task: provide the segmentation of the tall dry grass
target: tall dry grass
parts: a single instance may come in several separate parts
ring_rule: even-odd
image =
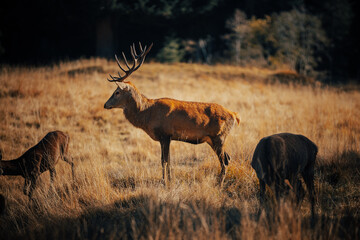
[[[241,115],[241,124],[235,128],[227,141],[226,148],[232,158],[223,188],[219,189],[215,184],[219,168],[217,157],[207,145],[194,145],[172,141],[170,150],[173,173],[173,181],[169,187],[162,187],[161,182],[160,145],[152,140],[141,130],[135,128],[125,119],[121,109],[106,110],[102,107],[116,86],[106,81],[107,74],[117,72],[116,64],[102,59],[91,59],[63,63],[50,67],[26,68],[2,66],[0,74],[0,146],[4,159],[16,158],[37,142],[49,131],[58,129],[68,133],[71,138],[69,151],[76,165],[76,180],[72,184],[70,167],[61,161],[56,168],[58,173],[55,183],[55,190],[49,189],[49,173],[44,173],[34,193],[34,203],[29,206],[22,192],[23,179],[19,177],[0,176],[0,193],[6,197],[6,211],[0,218],[0,234],[2,239],[13,238],[104,239],[122,238],[181,239],[187,238],[212,239],[240,238],[245,239],[300,239],[359,238],[360,194],[360,92],[355,90],[342,91],[338,88],[304,85],[267,83],[267,77],[277,72],[264,69],[184,64],[167,65],[154,63],[146,64],[130,79],[145,96],[152,98],[167,97],[193,101],[216,102]],[[318,201],[316,208],[317,220],[313,227],[310,222],[310,205],[306,198],[299,209],[293,206],[290,201],[283,201],[277,210],[259,213],[258,192],[258,182],[250,163],[253,151],[257,143],[262,137],[279,132],[290,132],[306,135],[319,146],[315,183]]]

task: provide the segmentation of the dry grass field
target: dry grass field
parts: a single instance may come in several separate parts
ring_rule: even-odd
[[[104,110],[103,106],[117,86],[106,81],[108,73],[115,74],[118,70],[115,62],[102,59],[92,59],[61,63],[50,67],[24,68],[3,66],[0,70],[0,146],[4,160],[16,158],[40,140],[46,133],[57,129],[66,132],[71,138],[69,152],[75,162],[76,182],[71,182],[71,170],[68,164],[61,162],[56,167],[55,189],[50,189],[49,172],[42,174],[34,194],[34,201],[30,205],[22,190],[24,179],[16,176],[0,176],[0,193],[6,198],[6,207],[0,218],[0,239],[250,239],[360,239],[360,91],[349,88],[343,89],[315,84],[290,84],[268,81],[269,76],[276,76],[277,72],[272,70],[226,66],[211,66],[191,64],[172,64],[145,63],[130,79],[144,95],[150,98],[168,97],[177,99],[218,103],[240,115],[242,121],[231,133],[227,140],[226,149],[231,158],[223,188],[216,187],[216,176],[220,170],[218,159],[208,144],[195,145],[172,141],[170,149],[173,180],[166,188],[161,183],[160,143],[155,142],[141,130],[134,127],[125,119],[121,109]],[[259,211],[258,192],[258,180],[250,165],[254,148],[262,137],[280,132],[291,132],[305,135],[318,145],[319,152],[315,169],[315,185],[317,197],[315,226],[310,223],[310,204],[306,197],[299,208],[294,207],[290,201],[282,201],[278,211]],[[269,199],[273,195],[268,191]]]

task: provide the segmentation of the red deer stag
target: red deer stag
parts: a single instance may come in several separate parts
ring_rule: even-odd
[[[207,142],[216,153],[219,159],[221,167],[221,171],[217,181],[221,185],[224,179],[226,167],[230,159],[229,155],[224,151],[224,145],[226,138],[237,121],[238,125],[240,120],[235,112],[230,111],[219,105],[214,103],[205,103],[181,101],[169,98],[149,99],[139,92],[139,90],[129,81],[123,82],[128,77],[142,65],[148,52],[149,52],[152,46],[143,48],[139,42],[141,52],[137,54],[134,44],[130,46],[130,50],[133,60],[132,66],[130,66],[124,54],[122,52],[127,70],[122,67],[116,55],[115,56],[116,61],[120,69],[125,73],[124,76],[114,77],[110,75],[112,80],[108,81],[117,83],[118,87],[113,94],[104,105],[104,109],[122,108],[125,116],[133,126],[143,129],[153,140],[160,142],[161,148],[162,177],[165,184],[165,172],[167,172],[167,180],[171,181],[170,172],[170,162],[169,149],[171,140],[181,141],[196,144]]]
[[[69,136],[60,131],[53,131],[55,132],[50,132],[37,144],[25,152],[23,155],[16,159],[12,160],[2,160],[0,156],[0,174],[5,175],[11,175],[15,176],[19,175],[25,178],[25,182],[23,190],[25,195],[27,195],[31,201],[33,189],[35,189],[37,180],[41,173],[49,170],[51,183],[52,185],[56,172],[55,167],[60,157],[66,162],[71,165],[73,180],[74,178],[74,163],[67,158],[68,145],[69,141]]]
[[[299,174],[301,174],[307,187],[311,204],[311,208],[312,216],[314,216],[314,205],[315,201],[314,182],[314,166],[318,149],[316,145],[310,140],[304,136],[287,133],[281,133],[262,138],[256,147],[251,164],[255,171],[258,177],[260,185],[260,202],[263,202],[265,191],[265,184],[267,184],[275,194],[278,201],[281,194],[279,193],[287,188],[284,181],[286,178],[295,191],[299,203],[304,194],[304,190],[298,177]]]

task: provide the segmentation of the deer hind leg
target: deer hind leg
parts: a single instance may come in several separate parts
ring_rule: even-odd
[[[311,209],[312,219],[314,219],[315,213],[314,209],[315,201],[315,197],[314,178],[314,171],[313,166],[309,166],[311,167],[306,168],[302,174],[302,176],[306,185],[307,189],[309,193],[309,198],[311,205]]]
[[[274,189],[277,202],[279,203],[280,198],[281,194],[281,179],[277,176],[275,176],[275,181],[273,183],[273,189]]]
[[[165,177],[165,172],[167,175],[167,181],[169,182],[171,181],[171,177],[170,160],[170,138],[166,138],[160,141],[161,147],[161,154],[162,172],[162,176],[164,184],[166,184]]]
[[[28,194],[29,200],[30,202],[32,199],[33,190],[35,189],[37,181],[37,176],[32,176],[30,180],[30,186]]]
[[[277,199],[278,203],[281,197],[287,197],[285,196],[289,193],[290,187],[285,183],[285,179],[281,174],[274,172],[273,172],[271,177],[272,187],[276,197],[276,201]],[[291,186],[293,186],[291,181],[289,181]]]
[[[218,183],[221,187],[223,183],[226,173],[226,167],[228,164],[230,160],[230,156],[224,151],[224,141],[220,138],[222,137],[217,137],[212,139],[212,143],[211,146],[217,155],[220,162],[221,171],[218,177]]]

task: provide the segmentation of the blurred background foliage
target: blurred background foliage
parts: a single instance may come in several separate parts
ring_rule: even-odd
[[[149,57],[156,61],[165,62],[196,62],[210,64],[222,63],[246,66],[251,65],[274,68],[285,66],[305,76],[311,76],[327,82],[360,81],[359,46],[360,41],[358,27],[360,2],[355,0],[308,1],[304,0],[191,0],[120,0],[14,0],[0,2],[0,62],[4,64],[50,64],[62,60],[96,56],[110,58],[122,51],[126,51],[132,42],[154,43],[154,47]]]

